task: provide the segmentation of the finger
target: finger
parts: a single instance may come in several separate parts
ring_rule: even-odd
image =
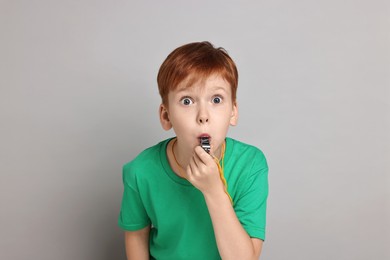
[[[215,164],[214,160],[210,157],[210,155],[205,152],[205,156],[202,161],[201,155],[197,154],[197,152],[196,151],[192,158],[196,164],[196,170],[198,174],[207,174],[213,171]],[[203,150],[202,147],[201,150]]]
[[[194,160],[194,158],[193,156],[190,160],[189,165],[188,165],[191,171],[191,175],[192,177],[196,177],[198,174],[198,168]]]
[[[199,156],[196,151],[195,151],[191,159],[193,160],[197,168],[201,167],[204,163]]]
[[[213,162],[213,157],[205,151],[200,146],[196,146],[198,147],[195,147],[195,152],[198,158],[198,160],[202,162],[203,164],[208,165]]]

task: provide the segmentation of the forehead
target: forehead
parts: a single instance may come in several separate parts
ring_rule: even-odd
[[[220,89],[226,91],[230,93],[231,91],[231,87],[227,80],[223,78],[223,76],[219,74],[213,74],[206,76],[190,75],[176,86],[175,92],[178,92],[194,90],[204,90],[205,88],[210,89],[216,89],[214,90]]]

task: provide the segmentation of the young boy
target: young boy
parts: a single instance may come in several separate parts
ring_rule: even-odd
[[[215,48],[209,42],[195,42],[176,48],[166,59],[160,67],[157,80],[162,102],[159,109],[159,114],[162,127],[166,130],[173,128],[176,136],[145,150],[123,168],[124,193],[118,225],[125,230],[125,242],[127,258],[139,260],[145,259],[172,260],[228,259],[241,260],[259,258],[265,236],[266,203],[268,194],[268,166],[263,153],[257,148],[226,137],[230,125],[236,125],[238,116],[236,97],[238,78],[236,65],[223,48]],[[200,140],[209,140],[209,153],[200,146]]]

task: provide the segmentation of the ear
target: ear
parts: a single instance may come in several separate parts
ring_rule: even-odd
[[[159,116],[161,125],[163,129],[167,131],[171,129],[172,127],[172,125],[169,119],[169,115],[168,110],[164,104],[161,104],[159,108]]]
[[[230,124],[231,126],[235,126],[237,125],[238,117],[238,107],[237,102],[234,102],[233,105],[232,114],[230,120]]]

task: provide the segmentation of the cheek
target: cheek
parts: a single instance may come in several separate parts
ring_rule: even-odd
[[[175,115],[175,116],[171,118],[171,121],[173,129],[177,136],[183,136],[183,134],[187,132],[190,127],[191,129],[191,125],[189,121],[185,116]]]
[[[176,111],[173,115],[172,113],[172,118],[173,122],[177,125],[188,125],[196,121],[196,110],[188,108],[184,108],[186,109],[180,109],[180,111]]]
[[[226,110],[222,112],[224,113],[220,113],[219,116],[218,115],[216,119],[220,125],[225,127],[225,126],[230,124],[231,115],[231,111],[229,109],[229,112],[227,112],[226,111]]]

